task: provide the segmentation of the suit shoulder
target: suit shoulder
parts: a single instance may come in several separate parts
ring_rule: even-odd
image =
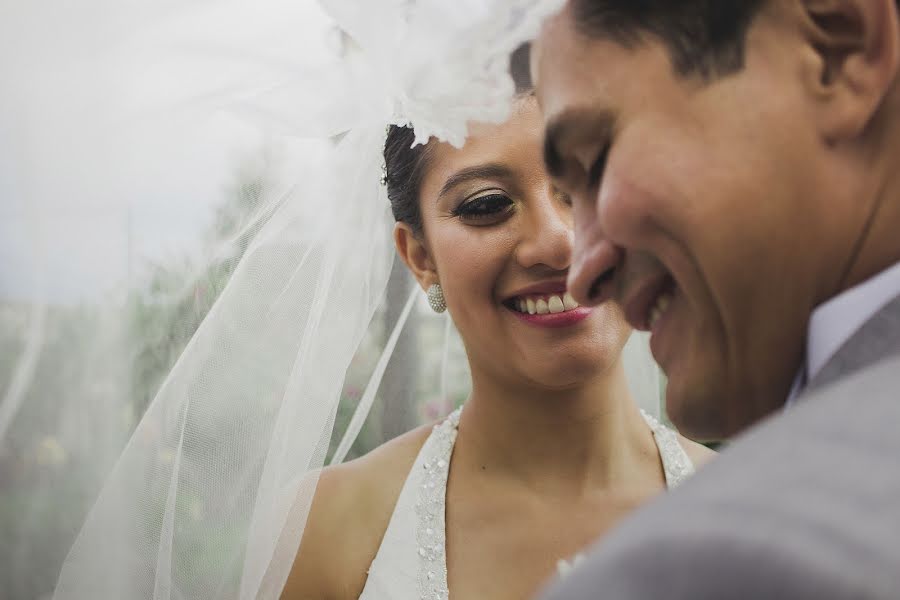
[[[723,598],[839,598],[862,597],[883,600],[895,599],[900,580],[895,569],[884,569],[884,564],[861,569],[843,551],[825,557],[806,545],[762,534],[754,535],[745,529],[702,527],[696,528],[673,527],[644,533],[629,539],[609,539],[594,549],[576,571],[549,587],[542,600],[570,600],[594,598],[602,591],[602,596],[622,600],[644,600],[648,598],[664,598],[668,600],[719,600]]]
[[[685,484],[637,511],[599,545],[577,576],[546,598],[588,598],[587,590],[610,590],[609,597],[624,598],[664,597],[668,600],[686,598],[757,597],[894,598],[900,586],[900,550],[895,533],[900,530],[900,475],[895,459],[900,453],[900,434],[895,430],[900,417],[896,383],[900,380],[900,360],[888,360],[808,396],[800,405],[761,424],[739,438]]]

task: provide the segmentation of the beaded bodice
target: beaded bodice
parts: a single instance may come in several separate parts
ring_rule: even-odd
[[[457,433],[461,409],[457,409],[434,429],[420,452],[404,486],[379,550],[369,570],[368,579],[360,600],[406,599],[447,600],[449,596],[445,550],[446,546],[445,523],[446,492],[449,470]],[[661,424],[657,419],[642,411],[643,416],[654,435],[664,469],[667,485],[671,489],[694,472],[694,466],[682,447],[675,432]],[[560,574],[567,572],[580,557],[576,556],[569,560],[559,560]]]

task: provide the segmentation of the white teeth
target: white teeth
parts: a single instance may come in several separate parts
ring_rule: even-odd
[[[550,295],[546,297],[535,296],[519,298],[514,301],[513,306],[515,309],[522,313],[533,315],[557,314],[577,308],[580,306],[568,292],[562,294]]]
[[[548,303],[548,308],[550,313],[555,314],[563,312],[565,308],[563,301],[559,296],[554,295],[549,298]]]

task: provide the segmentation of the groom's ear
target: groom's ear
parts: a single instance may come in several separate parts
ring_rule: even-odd
[[[394,229],[394,239],[396,248],[400,257],[410,270],[423,290],[427,290],[432,284],[439,282],[435,266],[422,235],[416,234],[407,223],[397,222]]]
[[[803,13],[804,29],[812,59],[804,74],[805,84],[815,99],[821,133],[830,142],[856,138],[864,132],[877,113],[896,82],[900,65],[900,22],[898,15],[897,0],[800,0]]]

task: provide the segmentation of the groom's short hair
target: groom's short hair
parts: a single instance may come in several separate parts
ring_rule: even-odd
[[[577,29],[587,37],[610,38],[628,47],[638,44],[646,33],[656,37],[667,46],[676,72],[684,76],[699,76],[709,79],[739,71],[744,67],[744,52],[747,31],[760,10],[771,0],[571,0]]]
[[[758,12],[769,0],[572,0],[573,14],[578,32],[592,38],[609,38],[628,47],[638,45],[647,34],[660,39],[668,49],[675,69],[680,75],[712,78],[729,74],[743,68],[746,33]]]

